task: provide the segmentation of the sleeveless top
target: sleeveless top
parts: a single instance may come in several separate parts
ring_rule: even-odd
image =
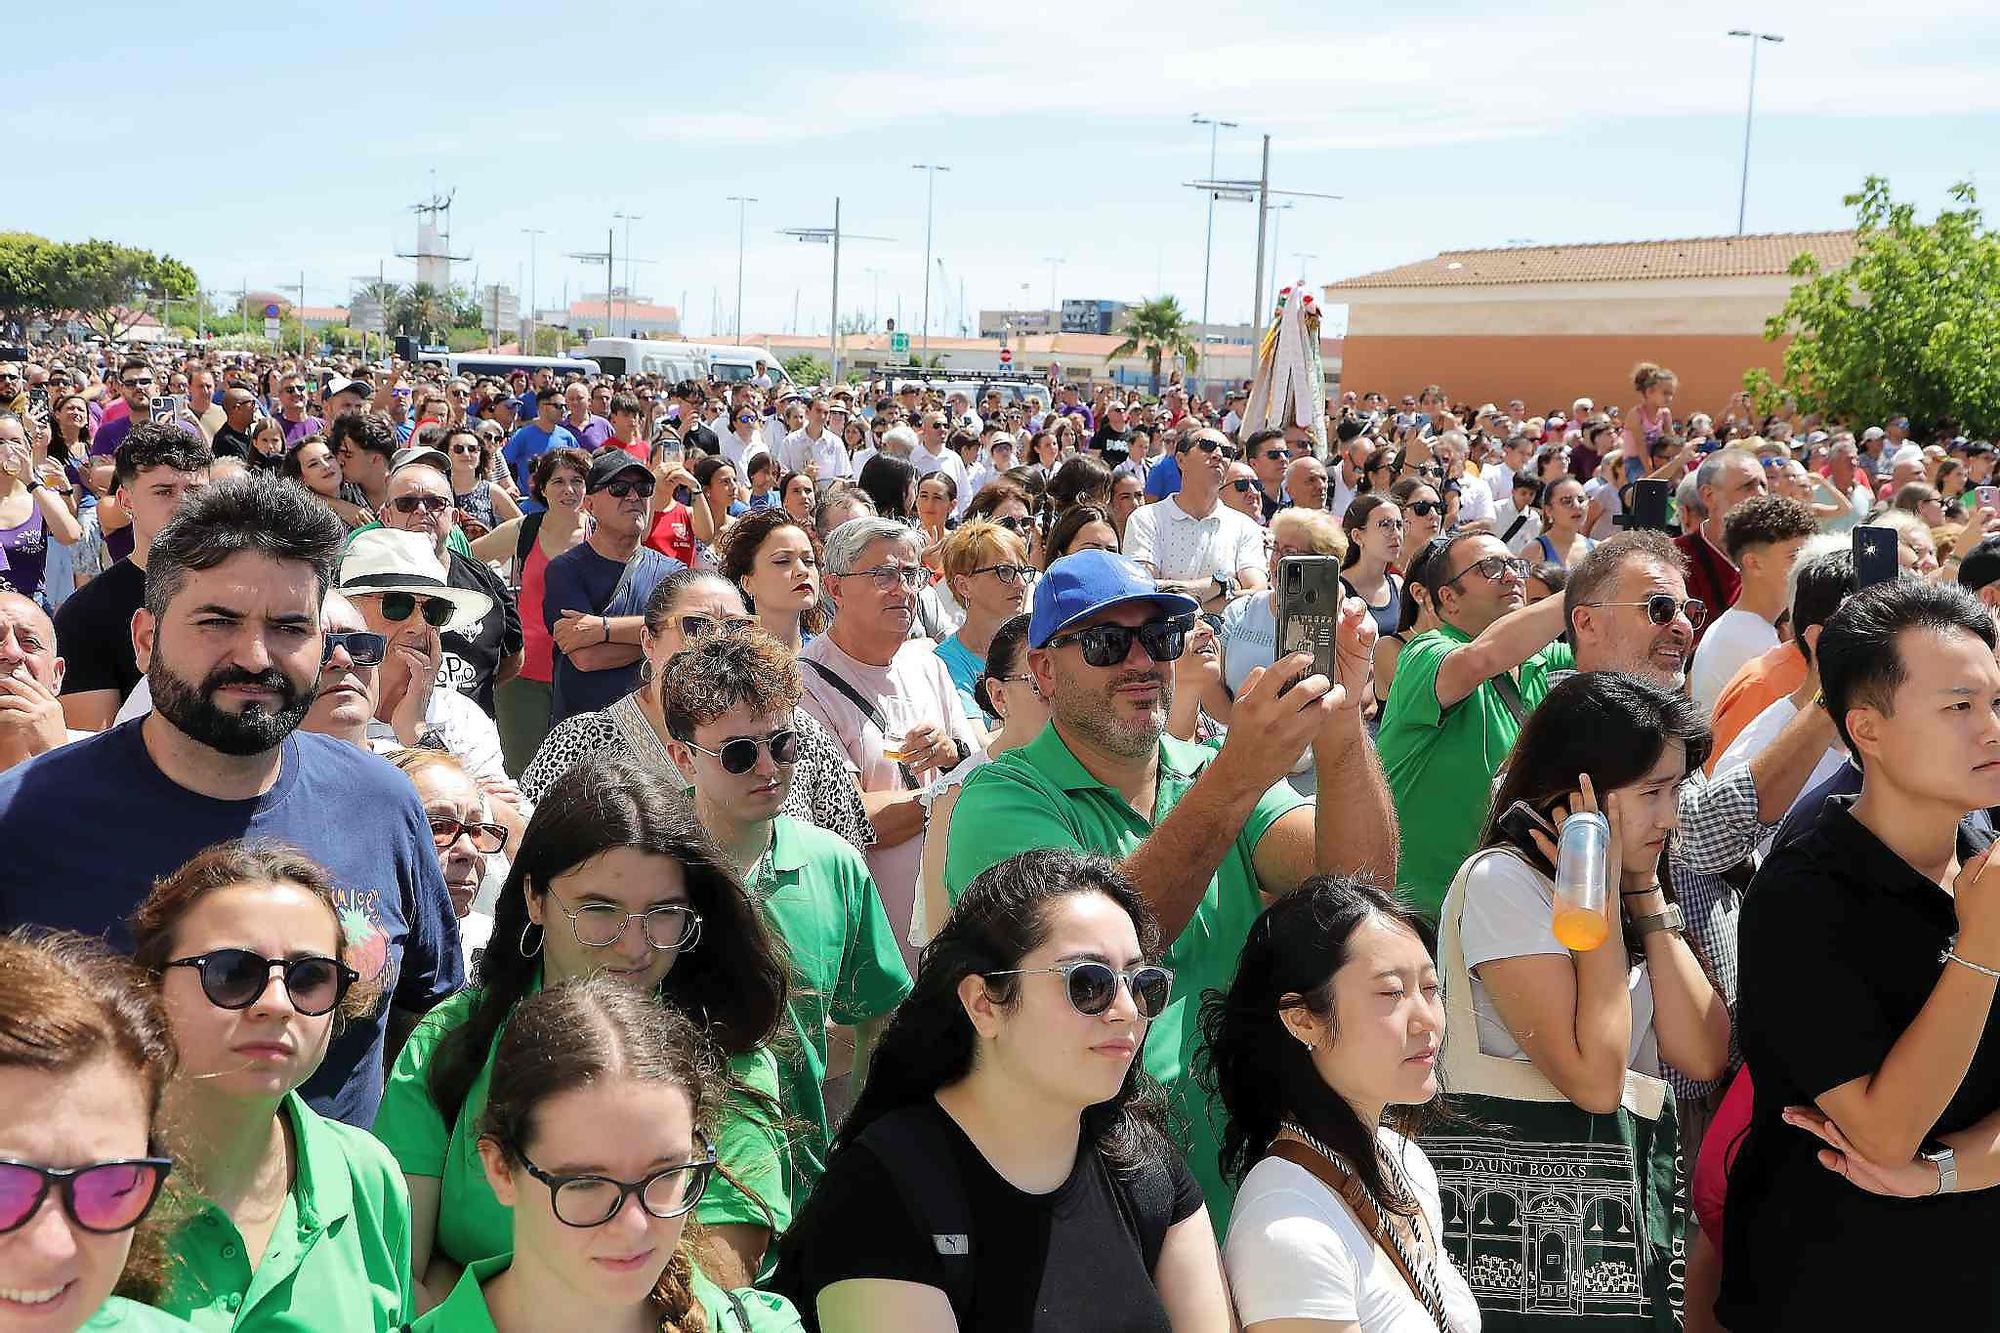
[[[552,682],[554,642],[544,622],[543,607],[546,574],[549,558],[541,546],[538,532],[520,566],[520,583],[517,600],[523,635],[523,659],[519,674],[524,678],[546,684]]]
[[[458,507],[489,530],[496,526],[492,498],[492,482],[481,478],[467,493],[456,495],[455,499]]]
[[[1400,619],[1402,582],[1394,573],[1385,572],[1384,576],[1389,595],[1386,604],[1382,606],[1368,605],[1367,609],[1377,628],[1378,635],[1386,637],[1395,633]],[[1340,583],[1344,592],[1347,596],[1361,597],[1357,589],[1343,576]]]
[[[30,495],[29,515],[21,524],[11,527],[0,527],[0,553],[4,553],[5,565],[0,574],[15,590],[32,599],[42,591],[48,552],[48,539],[40,507]]]

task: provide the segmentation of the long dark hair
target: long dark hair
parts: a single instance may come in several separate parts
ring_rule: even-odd
[[[723,1079],[702,1036],[683,1013],[609,976],[569,979],[523,1000],[511,1015],[499,1040],[487,1104],[480,1125],[481,1137],[492,1140],[511,1163],[522,1164],[535,1134],[535,1111],[550,1098],[616,1077],[677,1088],[687,1095],[696,1132],[711,1135]],[[693,1234],[685,1227],[679,1245],[649,1297],[653,1307],[672,1329],[703,1328],[692,1289]]]
[[[1385,1208],[1409,1218],[1416,1214],[1416,1202],[1386,1187],[1376,1148],[1375,1126],[1363,1123],[1348,1100],[1324,1081],[1308,1049],[1283,1025],[1281,1011],[1301,1005],[1338,1036],[1332,989],[1333,977],[1347,962],[1353,933],[1373,919],[1388,921],[1423,939],[1420,921],[1406,905],[1366,877],[1316,875],[1265,910],[1250,929],[1228,992],[1208,991],[1199,1010],[1203,1045],[1196,1058],[1201,1082],[1217,1096],[1228,1117],[1220,1142],[1219,1162],[1225,1174],[1241,1183],[1288,1118],[1341,1155]],[[1384,1119],[1398,1132],[1412,1137],[1428,1119],[1417,1106],[1390,1106]]]
[[[874,502],[878,516],[911,523],[914,516],[909,506],[911,484],[916,478],[915,468],[906,460],[887,453],[876,453],[863,466],[855,484]]]
[[[769,1040],[783,1017],[789,964],[781,946],[676,784],[631,759],[596,756],[579,763],[550,785],[530,822],[494,909],[493,944],[481,956],[477,982],[481,991],[466,1021],[441,1041],[428,1085],[447,1124],[455,1118],[506,1017],[529,991],[540,969],[539,948],[523,952],[532,928],[527,911],[528,893],[545,898],[554,879],[609,850],[626,847],[672,858],[681,865],[691,905],[703,917],[699,946],[682,954],[659,985],[659,996],[693,1017],[725,1056],[742,1055]]]
[[[877,1046],[862,1093],[836,1136],[834,1151],[839,1153],[882,1115],[931,1100],[938,1089],[961,1081],[973,1070],[977,1038],[957,991],[966,976],[983,976],[989,993],[1004,1007],[1018,1000],[1018,977],[992,975],[1012,968],[1048,938],[1050,911],[1059,899],[1082,893],[1100,893],[1128,913],[1146,957],[1158,956],[1158,926],[1143,898],[1111,859],[1039,848],[1005,860],[976,876],[936,937],[923,951],[912,990],[893,1014]],[[1118,1169],[1132,1169],[1173,1150],[1165,1138],[1162,1095],[1135,1058],[1117,1095],[1083,1111],[1081,1146],[1097,1150]]]

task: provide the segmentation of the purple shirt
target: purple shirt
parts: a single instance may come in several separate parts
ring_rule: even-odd
[[[112,454],[125,439],[134,425],[130,413],[120,416],[100,426],[93,436],[89,448],[90,456],[104,456]],[[170,419],[171,423],[191,438],[206,441],[198,426],[179,414]]]
[[[593,453],[604,445],[611,437],[611,428],[607,419],[594,415],[587,415],[584,424],[580,426],[570,417],[565,416],[560,423],[574,435],[583,449]]]
[[[295,422],[280,416],[283,427],[286,445],[290,447],[306,437],[321,433],[325,424],[318,418],[308,415]]]

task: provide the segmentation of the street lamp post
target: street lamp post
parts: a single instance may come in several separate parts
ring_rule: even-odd
[[[1749,39],[1751,55],[1739,191],[1739,207],[1736,232],[1739,236],[1744,234],[1752,127],[1754,116],[1756,80],[1759,48],[1762,43],[1780,44],[1786,39],[1780,34],[1739,29],[1729,31],[1728,37]]]
[[[1045,261],[1050,265],[1051,273],[1049,312],[1051,318],[1058,325],[1050,332],[1060,332],[1060,313],[1057,293],[1058,289],[1057,275],[1060,266],[1067,261],[1063,257],[1046,257]]]
[[[922,357],[928,361],[928,346],[930,302],[935,179],[938,172],[949,171],[950,167],[937,164],[913,164],[913,169],[927,172],[925,249],[924,270],[924,290],[922,340]]]
[[[631,284],[632,280],[631,269],[632,264],[630,234],[632,222],[643,220],[643,215],[633,215],[614,211],[613,218],[624,221],[625,259],[625,277],[623,305],[628,326],[630,320]],[[629,335],[629,326],[624,332]],[[607,333],[616,332],[608,329]]]
[[[829,227],[782,228],[781,233],[809,243],[831,243],[832,254],[831,304],[829,382],[838,382],[840,375],[840,326],[839,306],[840,250],[843,239],[852,240],[888,241],[893,238],[844,233],[841,222],[841,200],[837,195],[834,200],[833,225]]]
[[[545,229],[535,228],[521,228],[522,233],[530,235],[531,253],[529,269],[530,303],[529,336],[528,355],[539,355],[538,321],[539,315],[537,300],[538,283],[537,278],[538,273],[536,239],[540,235],[545,233]]]
[[[1211,191],[1208,196],[1201,315],[1201,340],[1207,339],[1210,314],[1210,291],[1215,193]],[[1240,123],[1194,115],[1191,124],[1208,125],[1211,129],[1211,147],[1208,178],[1214,180],[1217,163],[1217,138],[1220,128],[1238,128]],[[1202,392],[1205,381],[1200,367],[1205,367],[1205,357],[1198,359],[1196,390]]]
[[[729,196],[727,201],[739,203],[739,224],[736,305],[735,309],[734,334],[735,339],[740,345],[742,337],[742,319],[744,256],[745,212],[748,204],[760,201],[756,197]]]

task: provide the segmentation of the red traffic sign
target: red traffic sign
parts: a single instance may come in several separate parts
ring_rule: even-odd
[[[999,361],[1003,366],[1010,365],[1013,359],[1013,354],[1012,349],[1003,347],[1000,351],[999,356]]]

